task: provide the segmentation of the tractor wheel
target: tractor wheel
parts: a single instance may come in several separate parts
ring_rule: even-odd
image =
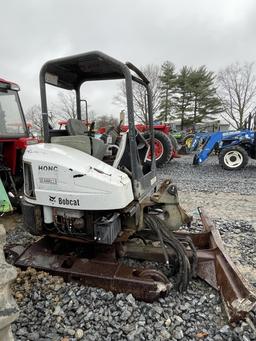
[[[192,145],[193,140],[194,136],[194,134],[189,134],[185,136],[182,142],[182,145],[185,146],[187,151],[189,151]]]
[[[173,149],[177,151],[179,147],[178,142],[174,135],[173,136],[170,132],[169,137],[173,146]]]
[[[173,147],[170,139],[167,135],[160,131],[156,130],[154,132],[154,142],[155,152],[156,166],[158,167],[162,166],[169,161],[172,155]],[[147,156],[146,163],[146,164],[150,164],[151,162],[151,153],[149,152]],[[149,132],[148,134],[147,132],[142,135],[147,139],[149,138]]]
[[[245,149],[239,146],[232,146],[234,147],[229,147],[222,149],[219,155],[219,163],[224,169],[229,170],[239,170],[243,168],[247,165],[249,158],[247,153]]]

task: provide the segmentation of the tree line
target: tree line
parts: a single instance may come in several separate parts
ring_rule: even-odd
[[[256,109],[256,78],[254,68],[254,63],[235,63],[228,66],[217,73],[211,71],[205,66],[196,67],[184,66],[178,71],[172,62],[166,61],[161,66],[155,65],[147,65],[141,68],[146,77],[149,79],[152,91],[152,99],[154,119],[163,122],[170,122],[175,119],[179,119],[181,128],[199,123],[208,120],[215,120],[221,117],[225,119],[234,129],[241,129],[249,114],[254,114]],[[58,97],[58,105],[49,110],[50,120],[74,118],[76,117],[76,105],[75,94],[71,92],[67,94],[59,93]],[[147,123],[147,104],[145,87],[139,84],[134,82],[133,87],[134,104],[136,120],[143,123]],[[26,115],[28,120],[32,122],[34,129],[42,131],[42,123],[40,105],[35,105],[28,110]],[[123,108],[126,104],[126,91],[124,82],[121,82],[118,93],[113,99],[113,102]],[[90,115],[91,120],[96,119],[97,126],[103,126],[108,123],[110,119],[114,122],[118,120],[111,115],[96,116],[91,110]],[[84,109],[82,106],[82,116]]]
[[[165,122],[169,122],[175,119],[179,119],[181,123],[181,130],[186,125],[192,125],[207,120],[215,120],[223,117],[233,128],[238,129],[242,128],[249,114],[254,114],[256,107],[256,79],[254,71],[254,64],[246,62],[242,64],[236,63],[230,65],[223,69],[218,73],[208,70],[206,66],[194,67],[184,66],[177,71],[174,64],[169,61],[165,61],[162,66],[150,65],[142,67],[142,71],[150,81],[153,95],[153,105],[154,119]],[[134,84],[134,103],[137,119],[146,123],[147,112],[146,93],[145,88],[139,84]],[[125,96],[125,88],[123,83],[120,89],[119,93],[115,98],[116,102],[124,102]]]

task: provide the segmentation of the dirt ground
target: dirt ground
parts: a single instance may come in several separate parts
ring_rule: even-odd
[[[3,224],[6,231],[14,230],[18,225],[22,223],[22,218],[20,214],[15,213],[13,214],[9,214],[1,217],[0,219],[0,223]]]
[[[204,192],[187,192],[179,191],[180,204],[193,215],[197,215],[197,207],[201,207],[205,209],[209,216],[213,219],[217,219],[219,218],[227,220],[242,220],[247,221],[252,223],[256,231],[256,195],[243,195],[236,193],[228,193],[220,192],[216,193]]]

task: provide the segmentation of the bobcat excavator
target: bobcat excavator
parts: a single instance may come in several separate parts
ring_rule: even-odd
[[[148,79],[131,63],[123,63],[101,52],[95,51],[49,61],[43,65],[40,74],[40,83],[42,114],[44,129],[44,143],[28,146],[23,157],[24,169],[24,196],[23,205],[24,224],[31,233],[42,237],[18,255],[16,265],[20,267],[30,266],[62,276],[67,280],[75,280],[87,285],[95,286],[116,292],[131,292],[135,298],[150,302],[166,295],[174,284],[179,291],[186,290],[191,278],[197,275],[221,292],[231,321],[245,317],[255,304],[256,298],[225,252],[218,232],[201,209],[200,213],[204,226],[202,232],[193,234],[179,230],[181,226],[190,224],[192,218],[186,214],[179,204],[176,186],[168,178],[158,186],[154,153],[154,136],[151,92]],[[111,144],[106,144],[101,140],[89,135],[87,129],[81,122],[80,87],[85,82],[107,80],[124,79],[126,88],[128,120],[129,130],[124,133],[111,130]],[[77,119],[71,119],[67,122],[66,129],[54,129],[49,125],[47,104],[46,85],[51,85],[59,88],[76,91]],[[147,141],[135,127],[133,100],[133,82],[143,85],[147,91],[149,135]],[[172,284],[166,275],[157,269],[131,267],[121,260],[126,257],[161,262],[176,275]],[[148,153],[153,155],[151,165],[145,165],[144,161]]]

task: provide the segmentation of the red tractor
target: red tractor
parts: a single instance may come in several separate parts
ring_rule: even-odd
[[[171,141],[169,135],[170,131],[169,126],[160,124],[162,125],[154,125],[154,142],[155,140],[154,146],[156,162],[156,166],[158,167],[163,165],[166,163],[173,157],[174,149]],[[147,125],[141,124],[137,124],[136,127],[137,130],[143,133],[143,134],[146,139],[149,138],[149,128]],[[150,151],[147,155],[146,163],[147,162],[151,162],[151,156]],[[121,127],[122,131],[127,131],[128,129],[128,125],[122,125]]]
[[[0,177],[7,193],[9,194],[11,201],[16,205],[19,199],[19,194],[22,190],[23,184],[22,156],[27,145],[35,143],[38,143],[38,139],[29,136],[29,131],[22,108],[18,92],[20,89],[18,85],[12,82],[0,78]]]
[[[177,157],[177,152],[171,139],[170,132],[170,126],[166,124],[154,124],[154,138],[155,144],[154,142],[155,148],[154,146],[155,151],[156,163],[157,167],[161,166],[168,162],[171,159]],[[141,124],[137,124],[136,127],[139,131],[143,133],[144,137],[148,138],[149,136],[148,132],[149,128],[147,125]],[[147,156],[147,162],[151,162],[151,157],[150,152]],[[124,131],[128,130],[128,126],[123,124],[122,129]]]

